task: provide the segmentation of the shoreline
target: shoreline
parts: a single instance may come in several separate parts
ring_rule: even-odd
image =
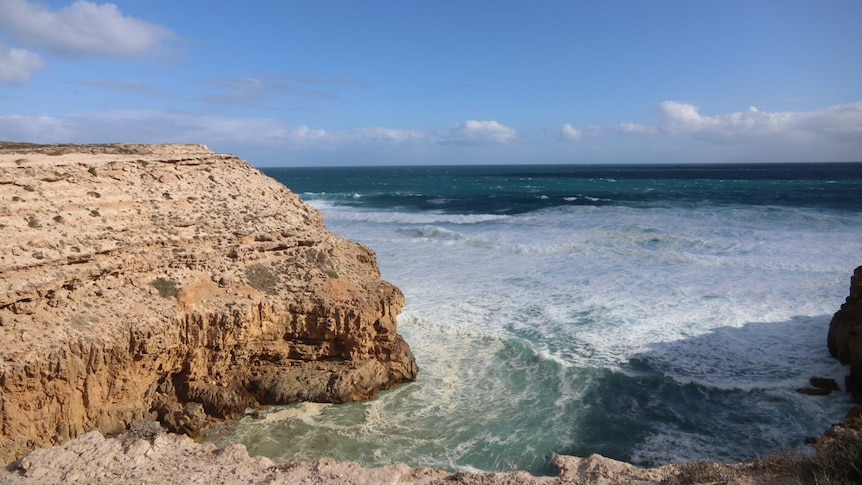
[[[272,484],[323,484],[356,485],[373,483],[442,485],[454,482],[471,485],[630,484],[672,485],[717,483],[743,485],[765,485],[775,483],[802,484],[817,480],[834,480],[827,483],[851,483],[859,476],[851,461],[862,459],[862,421],[830,429],[816,444],[817,454],[813,456],[781,453],[733,464],[694,462],[651,468],[643,468],[597,455],[582,458],[562,455],[555,456],[554,464],[560,472],[555,476],[535,476],[523,471],[485,473],[472,471],[449,471],[398,464],[375,467],[364,467],[356,463],[323,458],[301,463],[279,464],[265,457],[251,457],[243,445],[229,445],[223,448],[195,442],[188,436],[164,432],[156,423],[136,423],[127,434],[105,439],[98,431],[91,431],[65,444],[33,451],[27,457],[7,465],[0,473],[0,485],[66,483],[112,484],[155,483],[178,484],[245,483]]]
[[[229,445],[223,448],[195,442],[186,436],[160,432],[147,435],[133,432],[113,438],[105,438],[97,431],[92,431],[66,444],[39,450],[8,466],[0,474],[0,484],[23,484],[69,482],[83,482],[95,484],[124,483],[237,483],[290,484],[308,483],[355,484],[380,483],[439,484],[455,482],[469,484],[530,484],[541,485],[554,483],[627,484],[675,483],[682,476],[722,477],[728,483],[770,483],[787,475],[767,470],[760,464],[700,465],[690,470],[684,465],[671,465],[650,469],[638,468],[633,465],[595,455],[585,458],[558,455],[553,462],[559,470],[558,476],[535,476],[523,471],[485,473],[468,471],[451,472],[437,469],[412,467],[400,464],[377,467],[364,467],[355,463],[323,458],[304,463],[278,464],[267,458],[249,456],[243,445]]]

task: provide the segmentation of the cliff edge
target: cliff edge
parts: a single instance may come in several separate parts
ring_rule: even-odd
[[[855,270],[851,278],[849,295],[831,320],[827,340],[829,350],[832,356],[839,360],[842,364],[850,366],[850,374],[847,378],[847,388],[858,399],[862,394],[862,266],[858,266]]]
[[[156,418],[171,430],[194,435],[211,418],[238,418],[247,407],[304,400],[340,402],[371,398],[380,390],[415,378],[418,369],[408,346],[396,332],[396,317],[405,302],[399,290],[381,279],[373,251],[327,232],[321,215],[280,184],[233,155],[217,154],[200,145],[40,145],[0,143],[0,326],[0,461],[9,462],[36,448],[59,444],[93,430],[114,436],[138,419]]]

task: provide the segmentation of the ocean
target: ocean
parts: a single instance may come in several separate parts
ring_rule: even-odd
[[[738,461],[786,449],[805,450],[804,438],[821,434],[851,407],[846,393],[812,397],[795,392],[814,376],[834,378],[842,384],[846,370],[827,353],[826,338],[830,318],[847,296],[851,271],[862,262],[862,164],[471,166],[314,168],[263,169],[322,212],[330,231],[374,249],[384,278],[403,290],[407,302],[398,329],[412,348],[421,370],[417,381],[385,392],[368,402],[337,405],[308,403],[271,408],[262,419],[247,418],[212,430],[208,439],[219,444],[242,442],[251,453],[287,463],[327,456],[372,466],[396,463],[460,470],[502,471],[520,469],[536,474],[555,474],[551,461],[555,454],[587,456],[593,452],[646,467],[692,460]]]

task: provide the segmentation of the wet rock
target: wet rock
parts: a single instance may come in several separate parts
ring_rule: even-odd
[[[841,363],[850,367],[850,373],[846,381],[847,389],[858,397],[862,394],[862,265],[855,269],[851,281],[849,295],[831,320],[827,340],[828,348],[832,356],[838,359]]]

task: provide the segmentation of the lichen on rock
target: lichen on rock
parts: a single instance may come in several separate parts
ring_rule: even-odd
[[[0,327],[0,457],[6,462],[38,447],[58,444],[95,429],[107,435],[120,433],[135,420],[158,417],[167,428],[194,435],[209,418],[239,418],[247,407],[307,400],[341,402],[371,398],[381,389],[415,379],[417,367],[409,348],[396,331],[396,318],[405,303],[400,290],[382,280],[373,251],[328,233],[319,214],[288,189],[236,157],[214,153],[200,145],[93,145],[50,147],[26,144],[0,147]]]

